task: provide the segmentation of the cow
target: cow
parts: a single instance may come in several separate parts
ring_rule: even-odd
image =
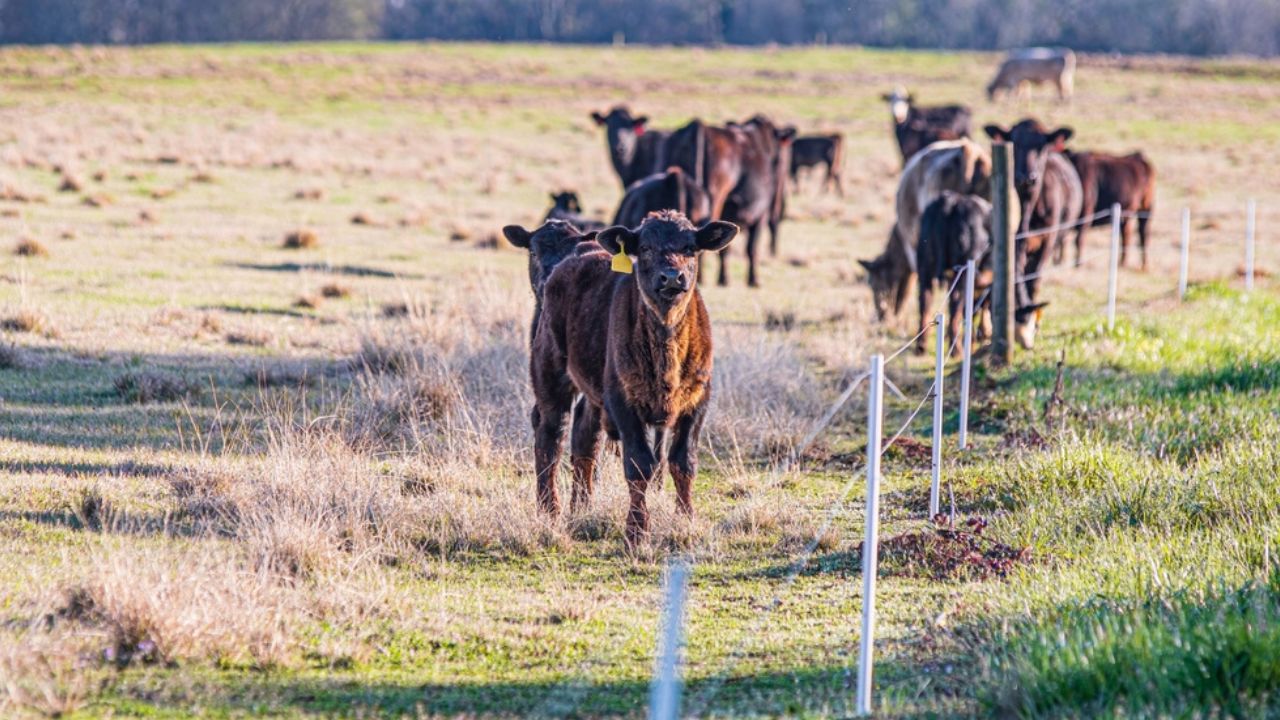
[[[1097,212],[1111,209],[1114,204],[1119,204],[1125,215],[1122,219],[1122,241],[1120,253],[1120,265],[1126,264],[1128,249],[1132,239],[1132,217],[1136,214],[1139,245],[1142,253],[1141,268],[1147,270],[1148,228],[1155,198],[1155,171],[1150,163],[1139,151],[1122,157],[1096,152],[1073,152],[1069,150],[1065,153],[1080,177],[1084,195],[1082,217],[1091,217]],[[1108,214],[1096,218],[1090,223],[1082,223],[1076,231],[1075,244],[1075,263],[1080,264],[1085,233],[1090,225],[1110,224],[1112,220]],[[1055,247],[1055,262],[1062,262],[1063,244]]]
[[[678,210],[696,224],[701,224],[710,219],[710,199],[706,191],[678,166],[672,166],[664,173],[652,175],[629,186],[610,224],[636,228],[652,212],[663,210]]]
[[[584,232],[571,222],[563,219],[552,218],[532,232],[519,225],[509,225],[502,228],[503,235],[514,246],[528,251],[528,272],[531,289],[534,295],[535,307],[531,327],[531,340],[536,333],[541,312],[544,286],[553,269],[567,258],[581,251],[585,252],[600,248],[596,243],[596,231]]]
[[[607,147],[611,161],[624,190],[633,183],[654,173],[661,172],[668,164],[666,157],[666,140],[671,133],[647,129],[648,116],[633,116],[627,107],[621,105],[613,108],[606,114],[592,112],[591,117],[597,125],[605,128]]]
[[[901,87],[897,87],[892,93],[883,95],[882,99],[889,103],[896,138],[904,166],[920,150],[938,141],[966,138],[970,137],[971,109],[963,105],[952,105],[929,107],[915,106],[913,102],[914,98]]]
[[[1025,48],[1011,51],[1001,65],[996,75],[986,88],[988,99],[994,102],[997,92],[1021,93],[1025,85],[1051,83],[1057,88],[1059,100],[1069,100],[1073,93],[1076,60],[1074,52],[1065,48]]]
[[[840,197],[844,197],[842,174],[843,156],[843,136],[839,133],[828,135],[803,136],[795,138],[792,144],[789,176],[794,185],[798,190],[798,171],[802,168],[810,168],[825,164],[826,172],[821,188],[824,192],[833,186]]]
[[[990,198],[991,159],[984,147],[968,139],[936,142],[911,158],[900,179],[896,195],[896,218],[884,251],[875,259],[858,261],[867,270],[878,320],[884,320],[897,315],[906,299],[915,273],[916,249],[919,233],[920,217],[926,206],[946,190]]]
[[[953,351],[960,352],[959,338],[963,327],[963,290],[956,278],[961,268],[970,260],[974,261],[977,274],[974,280],[975,291],[985,290],[992,285],[991,256],[992,208],[989,202],[977,196],[957,193],[947,190],[928,205],[921,219],[920,239],[917,248],[919,327],[916,351],[922,353],[926,348],[925,330],[928,311],[932,305],[935,284],[942,283],[952,288],[948,298],[949,338]],[[1020,338],[1027,334],[1023,328],[1037,319],[1046,303],[1018,305],[1015,310],[1015,326]],[[989,331],[990,321],[989,312],[975,307],[975,312],[981,312],[981,326]]]
[[[544,306],[530,359],[530,373],[539,419],[535,434],[536,499],[540,510],[553,515],[560,511],[556,482],[565,420],[577,392],[586,398],[584,412],[574,417],[570,446],[573,474],[572,507],[581,508],[589,502],[596,456],[607,416],[621,443],[629,500],[624,541],[633,549],[647,536],[649,525],[645,494],[660,468],[646,429],[652,427],[668,429],[674,437],[667,456],[680,511],[692,515],[692,488],[697,472],[697,445],[711,394],[713,352],[710,319],[695,281],[700,254],[722,250],[739,232],[733,224],[715,220],[698,228],[678,212],[668,210],[651,214],[634,230],[621,226],[608,227],[596,237],[603,249],[570,257],[554,269],[545,286]],[[620,256],[630,259],[631,268],[617,265]]]
[[[577,193],[570,191],[562,191],[550,195],[553,205],[546,215],[545,220],[558,219],[568,221],[584,232],[598,231],[606,227],[603,222],[585,217],[582,213],[581,205]]]
[[[1029,307],[1035,304],[1040,281],[1039,274],[1047,250],[1063,242],[1081,216],[1084,194],[1079,176],[1071,162],[1062,154],[1074,130],[1066,126],[1049,131],[1039,121],[1027,118],[1008,129],[989,124],[983,129],[993,141],[1012,143],[1014,185],[1018,196],[1021,213],[1019,239],[1016,246],[1016,267],[1023,280],[1019,281],[1016,293],[1019,307]],[[1038,311],[1033,321],[1020,326],[1018,339],[1024,348],[1032,348],[1040,317]]]
[[[729,126],[740,133],[743,139],[740,145],[743,169],[739,182],[727,198],[721,218],[743,227],[746,232],[745,252],[748,263],[747,286],[758,287],[757,260],[758,236],[763,225],[769,226],[771,253],[776,255],[779,225],[783,216],[787,177],[790,165],[790,147],[797,131],[792,127],[779,128],[766,117],[757,115],[742,123],[734,123]],[[718,280],[720,286],[728,285],[727,252],[722,252]]]

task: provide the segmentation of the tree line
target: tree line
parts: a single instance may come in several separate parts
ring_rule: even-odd
[[[1200,55],[1241,54],[1280,55],[1280,1],[1261,0],[0,0],[0,42],[10,44],[80,43],[93,44],[132,44],[174,42],[280,41],[348,39],[534,41],[539,42],[677,44],[798,44],[821,43],[941,49],[997,49],[1035,44],[1063,45],[1086,52],[1158,52]]]

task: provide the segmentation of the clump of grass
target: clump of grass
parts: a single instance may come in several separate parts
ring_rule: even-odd
[[[31,257],[45,257],[49,254],[47,248],[41,243],[33,238],[28,237],[24,237],[19,239],[14,248],[13,253],[18,256]]]
[[[318,247],[319,243],[318,235],[312,230],[308,229],[301,229],[288,233],[285,237],[281,247],[288,249],[309,249]]]
[[[103,657],[117,665],[199,659],[267,667],[285,663],[292,642],[293,610],[290,595],[279,587],[270,574],[245,568],[233,553],[203,546],[173,554],[157,552],[153,549],[102,548],[87,566],[86,577],[64,588],[65,603],[56,615],[66,622],[101,628],[110,642]]]
[[[98,193],[93,195],[87,196],[83,199],[83,204],[91,207],[100,208],[108,207],[114,203],[114,199],[111,195],[104,193]]]
[[[272,337],[270,333],[264,330],[253,330],[241,329],[227,332],[224,337],[227,343],[234,345],[241,345],[258,347],[262,347],[270,344]]]
[[[363,211],[359,211],[352,216],[351,221],[353,225],[373,227],[382,227],[384,223],[368,212]]]
[[[12,332],[39,333],[44,333],[50,330],[49,320],[42,313],[29,308],[21,308],[15,313],[0,321],[0,329]]]
[[[306,200],[317,201],[322,200],[325,196],[324,190],[319,188],[304,188],[295,192],[293,196],[295,200]]]
[[[25,713],[54,718],[70,715],[83,707],[93,695],[96,678],[84,668],[85,640],[67,633],[30,630],[14,638],[7,638],[0,645],[0,713],[7,715],[11,713],[21,716]]]
[[[180,376],[147,370],[141,371],[129,371],[116,378],[113,382],[114,389],[117,395],[127,402],[142,404],[157,402],[172,402],[193,399],[202,395],[200,385]]]
[[[245,384],[256,386],[260,388],[279,387],[301,388],[314,386],[317,381],[317,373],[312,371],[308,366],[296,363],[278,362],[269,364],[264,364],[245,372]]]
[[[1158,717],[1182,715],[1188,708],[1215,708],[1225,717],[1261,717],[1268,698],[1273,697],[1280,684],[1280,579],[1272,575],[1268,580],[1206,593],[1182,593],[1170,599],[1130,603],[1101,600],[1072,606],[1034,620],[1018,622],[983,645],[982,651],[988,658],[985,675],[990,683],[979,696],[990,715],[1016,717]]]
[[[9,342],[4,343],[0,343],[0,369],[21,370],[29,369],[35,366],[35,362],[28,352],[15,343]]]
[[[58,189],[59,192],[77,193],[82,191],[83,187],[83,182],[75,176],[67,173],[63,177]]]
[[[352,291],[350,286],[343,283],[335,282],[328,282],[320,288],[320,295],[325,298],[338,299],[349,297]]]
[[[305,309],[318,309],[321,305],[323,300],[322,296],[315,294],[304,294],[294,301],[294,307]]]

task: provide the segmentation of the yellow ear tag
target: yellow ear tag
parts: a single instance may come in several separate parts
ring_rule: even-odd
[[[631,259],[625,252],[625,246],[619,241],[620,252],[612,256],[611,271],[624,274],[631,274],[633,271],[633,265]]]

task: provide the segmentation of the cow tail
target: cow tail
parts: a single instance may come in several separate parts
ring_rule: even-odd
[[[843,135],[835,135],[833,138],[833,152],[829,164],[828,173],[829,178],[833,173],[836,177],[840,177],[842,173],[843,157]]]

